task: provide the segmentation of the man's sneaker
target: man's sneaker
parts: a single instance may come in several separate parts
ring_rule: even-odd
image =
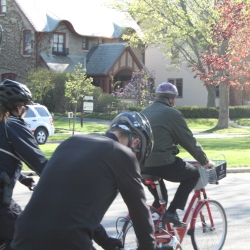
[[[187,225],[186,223],[179,221],[179,219],[177,213],[174,214],[169,212],[170,211],[165,211],[165,212],[162,219],[165,222],[169,222],[174,224],[175,226],[179,227],[183,227]]]

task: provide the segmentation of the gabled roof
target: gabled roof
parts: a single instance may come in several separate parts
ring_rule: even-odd
[[[66,56],[50,54],[50,53],[41,52],[40,55],[42,59],[50,69],[57,71],[64,72],[73,72],[75,66],[78,62],[82,62],[83,68],[87,68],[87,75],[107,75],[115,63],[118,59],[123,53],[126,48],[125,43],[111,43],[107,44],[100,44],[92,47],[86,56],[76,55],[70,54]],[[139,64],[146,70],[145,65],[138,59]]]
[[[121,43],[113,43],[111,44],[100,44],[91,48],[87,55],[87,74],[90,75],[106,75],[115,62],[125,49],[125,44]]]
[[[102,0],[71,0],[67,2],[60,0],[14,0],[26,16],[36,31],[41,32],[53,32],[61,21],[67,21],[71,23],[75,32],[80,35],[87,36],[92,36],[108,38],[120,38],[125,28],[133,28],[140,36],[141,30],[137,24],[128,13],[115,10],[107,7],[102,4]]]

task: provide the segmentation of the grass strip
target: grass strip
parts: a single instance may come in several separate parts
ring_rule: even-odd
[[[250,139],[249,135],[244,137],[220,138],[202,138],[196,139],[202,146],[208,157],[211,158],[219,154],[223,154],[227,161],[227,167],[245,167],[250,166],[249,161],[249,151]],[[41,150],[44,152],[45,156],[49,159],[59,144],[57,143],[48,143],[44,145],[40,145]],[[186,157],[190,157],[188,153],[180,146],[180,152],[178,156],[182,158]],[[27,166],[24,163],[24,170],[29,170]]]

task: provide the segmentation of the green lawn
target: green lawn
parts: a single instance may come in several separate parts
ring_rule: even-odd
[[[249,135],[245,137],[222,138],[201,138],[203,139],[198,138],[197,140],[202,146],[204,150],[208,157],[208,158],[212,158],[217,155],[222,153],[225,157],[227,161],[227,166],[230,167],[243,167],[250,166],[249,151],[250,139]],[[184,149],[180,147],[180,152],[179,156],[183,158],[189,156],[189,155]]]
[[[108,126],[107,125],[99,124],[88,123],[83,121],[83,125],[81,128],[81,123],[80,121],[76,121],[75,126],[75,131],[82,132],[105,132],[108,128]],[[69,121],[68,119],[58,118],[54,118],[54,123],[56,131],[56,133],[60,132],[63,130],[68,130],[72,131],[73,129],[73,119]]]
[[[202,146],[208,157],[211,158],[216,155],[223,154],[226,158],[229,167],[241,167],[250,166],[249,158],[248,160],[249,153],[250,137],[244,137],[225,138],[207,139],[197,139]],[[246,133],[250,133],[250,129],[243,129],[230,127],[229,129],[216,129],[217,119],[186,119],[188,125],[190,129],[194,132],[200,132],[223,133],[238,133],[242,134]],[[72,135],[72,131],[68,132],[66,134],[66,130],[70,129],[72,130],[72,121],[69,128],[69,123],[67,119],[62,119],[56,118],[55,121],[56,133],[51,137],[49,137],[49,141],[58,140],[64,140]],[[80,121],[76,125],[75,131],[87,132],[94,133],[99,133],[103,134],[108,129],[108,125],[85,123],[84,122],[83,129],[80,125]],[[59,144],[55,143],[49,143],[39,146],[44,153],[47,158],[50,158],[52,154],[56,148]],[[250,126],[250,119],[239,119],[243,126]],[[180,157],[187,157],[188,153],[180,147]],[[25,170],[28,170],[27,166],[23,166]]]
[[[217,123],[217,119],[186,119],[188,125],[190,129],[194,132],[198,132],[221,133],[239,133],[243,134],[246,133],[250,133],[250,128],[248,129],[236,128],[231,126],[227,129],[217,129],[216,127]],[[73,119],[69,123],[68,119],[58,118],[54,118],[55,129],[55,134],[47,139],[49,141],[60,140],[64,140],[72,135],[73,125]],[[83,128],[78,120],[77,121],[75,125],[75,131],[77,132],[100,133],[104,133],[108,129],[107,125],[100,124],[96,124],[85,122],[83,122]],[[250,119],[241,119],[236,121],[245,126],[250,126]]]
[[[250,166],[249,151],[250,137],[236,137],[232,138],[224,138],[210,139],[212,138],[204,139],[196,139],[202,146],[208,157],[211,158],[219,154],[223,154],[226,158],[228,167],[243,167]],[[56,147],[60,144],[56,143],[47,143],[47,144],[39,146],[44,153],[47,158],[50,158]],[[178,156],[183,158],[186,157],[190,157],[188,153],[184,149],[180,147],[180,152]],[[28,170],[27,166],[24,166],[24,170]]]

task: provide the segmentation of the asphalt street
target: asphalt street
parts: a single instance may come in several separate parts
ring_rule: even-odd
[[[250,250],[250,241],[249,237],[250,233],[250,197],[249,193],[250,187],[250,168],[230,168],[227,172],[227,177],[220,181],[220,185],[208,185],[206,188],[208,196],[212,199],[220,202],[224,208],[226,212],[228,223],[228,229],[227,238],[223,250]],[[116,234],[115,222],[118,217],[123,217],[127,215],[127,208],[120,195],[119,194],[105,215],[102,222],[108,233],[113,236]],[[24,209],[30,198],[32,193],[24,186],[18,183],[14,192],[14,198]],[[194,133],[195,138],[217,138],[241,136],[250,136],[250,134],[225,134],[203,133]],[[172,198],[177,188],[178,184],[169,182],[165,182],[168,189],[169,197],[169,201]],[[192,248],[190,237],[186,235],[182,244],[183,250],[192,250]],[[84,118],[84,122],[96,123],[109,125],[110,121],[106,120],[92,119]],[[150,193],[145,189],[148,204],[151,204],[153,199]],[[183,211],[178,211],[180,219],[183,215]],[[95,247],[99,250],[103,249],[95,244]],[[38,182],[39,178],[35,177]]]
[[[220,202],[224,208],[226,212],[228,223],[228,229],[227,238],[223,250],[250,250],[250,197],[249,193],[250,187],[250,173],[233,173],[226,175],[228,176],[220,181],[219,185],[207,185],[206,190],[209,198]],[[103,219],[102,223],[110,235],[114,236],[116,232],[115,225],[116,219],[119,217],[123,217],[127,215],[127,208],[120,195],[119,194],[105,215]],[[17,183],[14,192],[14,198],[24,209],[32,194],[26,187],[19,183]],[[169,201],[172,198],[178,185],[177,183],[166,182],[169,194]],[[186,235],[182,244],[184,250],[192,250],[191,240],[188,235]],[[152,203],[153,199],[150,193],[145,189],[148,204]],[[178,211],[180,217],[181,219],[184,212]],[[36,181],[38,181],[39,177],[35,177]],[[98,250],[102,249],[95,245]]]

